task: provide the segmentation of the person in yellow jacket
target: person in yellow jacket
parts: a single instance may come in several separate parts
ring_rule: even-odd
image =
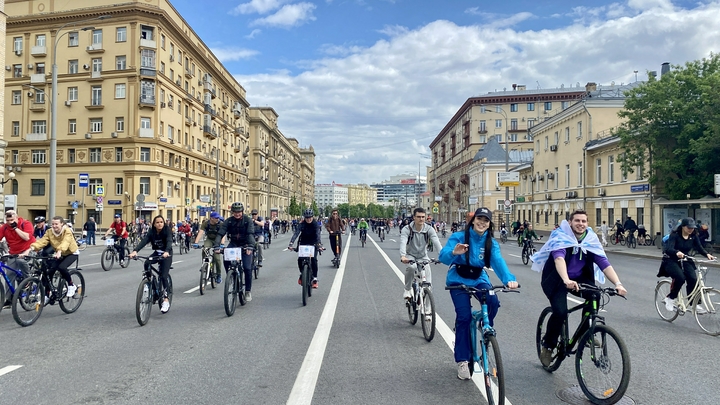
[[[64,225],[63,217],[56,216],[51,219],[51,228],[46,232],[42,238],[36,240],[31,246],[31,250],[36,251],[42,250],[48,257],[52,254],[55,260],[48,260],[49,271],[48,278],[52,279],[55,271],[59,271],[61,275],[68,285],[67,297],[72,297],[76,294],[77,287],[73,285],[73,281],[67,269],[77,261],[77,257],[78,247],[72,231],[70,228]]]

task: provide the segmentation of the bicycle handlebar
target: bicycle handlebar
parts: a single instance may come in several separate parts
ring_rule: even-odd
[[[510,289],[504,285],[492,285],[492,288],[481,288],[471,287],[463,284],[461,285],[445,286],[445,290],[463,290],[469,294],[473,294],[479,292],[494,290],[501,290],[501,292],[515,292],[520,293],[517,289]],[[521,286],[518,283],[518,290]]]
[[[579,291],[593,291],[597,292],[611,296],[618,296],[623,298],[627,300],[625,296],[619,294],[617,289],[613,287],[606,287],[606,288],[595,286],[597,285],[582,283],[578,283]]]
[[[424,260],[417,262],[419,261],[413,260],[409,260],[406,264],[416,264],[426,265],[431,263],[436,264],[440,264],[441,262],[434,258],[430,258],[429,260]]]

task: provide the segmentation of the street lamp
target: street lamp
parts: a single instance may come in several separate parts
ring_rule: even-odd
[[[57,29],[53,50],[52,73],[51,85],[52,91],[52,96],[49,101],[51,106],[51,124],[50,147],[50,157],[49,190],[48,213],[48,218],[53,218],[55,215],[55,208],[56,176],[57,162],[56,158],[57,150],[57,104],[56,100],[58,95],[58,78],[57,55],[57,46],[61,37],[68,33],[67,32],[60,34],[60,31],[67,26],[83,23],[90,21],[107,19],[112,17],[109,15],[104,15],[98,17],[67,23]],[[94,29],[94,27],[85,27],[80,30],[86,31]]]
[[[508,133],[508,117],[506,113],[501,106],[497,105],[494,107],[496,108],[495,112],[501,114],[505,119],[505,153],[505,169],[506,173],[509,172],[509,156]],[[509,186],[505,186],[505,201],[509,201]],[[506,219],[506,224],[510,224],[510,214],[507,210],[505,215]],[[481,108],[485,107],[481,104]]]
[[[8,177],[8,179],[6,179],[1,182],[0,181],[0,185],[4,186],[5,184],[9,182],[16,177],[15,172],[9,172]]]

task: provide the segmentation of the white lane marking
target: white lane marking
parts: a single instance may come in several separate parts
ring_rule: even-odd
[[[286,404],[293,405],[307,405],[311,404],[314,393],[317,380],[323,359],[336,310],[345,270],[351,237],[352,236],[348,235],[346,246],[342,254],[340,266],[337,272],[325,306],[314,335],[307,352]]]
[[[522,257],[520,255],[508,254],[510,256],[520,258]]]
[[[440,334],[450,349],[454,351],[454,333],[450,327],[443,321],[439,314],[436,313],[436,329]],[[390,259],[375,241],[371,237],[370,239],[383,257],[404,285],[404,274]],[[472,380],[485,399],[487,401],[487,396],[485,391],[484,378],[483,372],[479,371],[473,373]],[[507,397],[505,399],[505,403],[509,405],[513,405]]]
[[[0,376],[4,375],[20,368],[24,366],[20,365],[10,365],[12,366],[7,366],[5,367],[0,369]]]
[[[184,294],[187,294],[192,293],[200,289],[199,285],[191,289],[184,292]],[[206,284],[207,286],[207,283]]]

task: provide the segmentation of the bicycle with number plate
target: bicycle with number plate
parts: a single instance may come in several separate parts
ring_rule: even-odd
[[[547,372],[555,372],[565,358],[575,354],[575,371],[581,389],[590,402],[601,405],[614,404],[621,400],[629,384],[631,368],[629,353],[625,344],[618,332],[605,324],[605,317],[598,315],[608,302],[610,296],[620,296],[615,288],[602,288],[594,285],[581,283],[578,290],[585,299],[584,303],[578,305],[568,310],[568,316],[573,312],[582,311],[581,321],[572,336],[569,335],[568,318],[564,320],[558,345],[553,350],[549,365],[542,365]],[[539,318],[536,331],[536,346],[538,355],[540,359],[549,318],[552,313],[551,307],[545,307]]]
[[[445,286],[445,290],[461,290],[474,297],[481,303],[480,311],[472,311],[472,316],[470,328],[470,334],[472,361],[469,369],[471,376],[474,372],[474,367],[476,363],[482,368],[483,378],[488,404],[505,404],[505,386],[504,371],[501,354],[497,340],[497,334],[495,330],[490,324],[487,303],[487,297],[495,294],[497,289],[503,292],[520,292],[516,289],[511,290],[502,285],[495,285],[490,288],[477,288],[464,285]]]
[[[143,268],[142,279],[139,285],[136,297],[136,318],[140,326],[144,326],[149,320],[153,304],[157,303],[159,308],[162,308],[165,293],[160,278],[159,262],[163,259],[160,255],[143,256],[137,255],[134,260],[142,259],[150,263],[147,269]],[[168,273],[167,285],[168,283],[167,293],[167,297],[170,304],[172,304],[173,292],[173,284],[171,275]],[[171,265],[170,269],[174,268]]]
[[[238,301],[242,307],[246,304],[245,293],[244,271],[242,261],[242,255],[244,250],[255,250],[254,247],[246,246],[248,247],[225,247],[223,250],[224,260],[230,262],[226,277],[224,291],[224,306],[228,318],[234,314]]]
[[[311,260],[314,256],[316,247],[313,245],[299,245],[296,249],[289,245],[288,250],[298,252],[298,256],[301,260],[301,265],[300,284],[302,288],[301,296],[303,306],[307,305],[308,298],[312,296],[312,269]],[[321,254],[323,248],[318,248],[318,254]]]
[[[426,280],[426,267],[431,263],[440,263],[435,259],[417,261],[413,260],[408,261],[408,265],[416,264],[412,286],[412,291],[413,297],[406,301],[409,321],[413,326],[417,321],[420,313],[422,316],[422,321],[421,325],[425,339],[429,342],[433,339],[436,328],[436,316],[435,303],[431,288],[431,284]]]
[[[129,265],[129,257],[130,251],[126,242],[124,258],[125,258],[124,262],[120,262],[119,257],[120,243],[121,238],[112,237],[108,238],[103,237],[106,247],[101,256],[101,265],[103,270],[107,271],[111,270],[115,261],[116,261],[120,264],[121,268],[127,268]]]

